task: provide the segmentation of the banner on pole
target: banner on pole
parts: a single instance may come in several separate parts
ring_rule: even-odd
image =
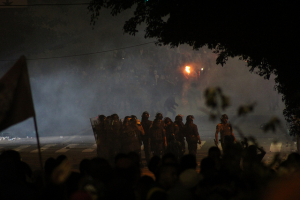
[[[0,80],[0,131],[1,131],[13,125],[35,116],[35,112],[33,104],[29,78],[27,68],[26,59],[23,55],[14,65]]]

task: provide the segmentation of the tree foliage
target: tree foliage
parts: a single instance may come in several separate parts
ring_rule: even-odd
[[[88,8],[91,13],[91,22],[94,26],[100,14],[101,8],[106,8],[111,9],[111,14],[114,16],[126,10],[134,9],[133,16],[125,23],[123,28],[124,32],[134,36],[138,31],[138,26],[142,24],[146,24],[145,34],[145,38],[155,38],[158,45],[171,45],[172,48],[182,44],[187,44],[191,46],[196,50],[206,45],[218,55],[216,63],[223,66],[230,57],[238,57],[242,60],[246,61],[250,71],[254,72],[268,80],[271,74],[276,75],[275,82],[276,82],[275,89],[282,94],[286,107],[284,114],[288,122],[292,122],[294,114],[300,118],[300,88],[296,87],[298,83],[299,76],[297,72],[298,57],[296,49],[299,45],[299,30],[298,25],[300,17],[297,13],[297,6],[296,2],[270,1],[228,1],[216,0],[211,1],[193,0],[92,0]]]

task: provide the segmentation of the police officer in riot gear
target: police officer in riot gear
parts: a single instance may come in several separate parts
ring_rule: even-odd
[[[107,132],[106,127],[106,117],[103,115],[98,115],[97,118],[98,123],[97,124],[93,129],[94,129],[95,136],[97,147],[97,156],[100,157],[104,157],[104,159],[107,155],[106,150],[106,141],[107,137],[106,132]]]
[[[167,116],[164,120],[165,126],[166,135],[167,143],[167,152],[171,152],[173,154],[179,159],[182,155],[182,150],[181,143],[177,140],[178,138],[179,128],[177,124],[172,122],[173,121],[169,118]]]
[[[184,137],[186,137],[184,130],[184,125],[182,115],[177,115],[175,118],[175,122],[173,123],[177,124],[178,128],[179,128],[179,132],[178,132],[176,140],[179,142],[180,142],[181,146],[182,155],[184,154],[185,150],[185,141]]]
[[[220,119],[222,121],[216,127],[215,137],[215,141],[216,147],[218,144],[218,133],[220,133],[221,141],[220,139],[222,148],[223,149],[230,144],[234,143],[236,140],[235,136],[234,136],[232,127],[230,123],[228,123],[228,116],[225,114],[223,114]]]
[[[164,125],[163,114],[159,112],[157,114],[156,112],[155,119],[161,120],[161,125],[164,130]]]
[[[193,123],[194,117],[192,115],[188,115],[186,118],[186,123],[184,127],[184,131],[186,135],[186,139],[188,144],[188,149],[190,154],[196,155],[197,151],[197,143],[200,144],[201,144],[201,140],[198,132],[197,125]]]
[[[175,125],[169,117],[166,117],[164,120],[164,126],[166,133],[167,145],[169,145],[171,141],[174,141],[176,136],[178,133],[179,129],[176,123]]]
[[[110,161],[113,161],[116,154],[119,153],[121,145],[119,138],[121,133],[122,128],[122,124],[117,114],[114,114],[110,116],[110,119],[107,132],[107,148],[109,156]]]
[[[143,128],[145,133],[142,137],[142,139],[144,146],[145,157],[147,164],[149,163],[150,159],[150,142],[149,135],[150,129],[152,125],[152,121],[149,120],[150,114],[146,111],[142,113],[142,119],[141,124]]]
[[[137,121],[133,118],[127,117],[126,116],[123,122],[122,130],[120,136],[122,142],[121,145],[121,152],[124,153],[128,153],[133,151],[139,154],[140,156],[140,148],[141,142],[140,138],[140,133],[135,126],[136,122]]]
[[[149,134],[151,149],[154,155],[161,156],[164,154],[165,148],[167,145],[166,137],[165,134],[165,130],[163,129],[162,120],[158,119],[156,119],[153,121],[153,125],[150,129]]]
[[[156,112],[155,119],[163,120],[163,116],[162,113],[158,112],[157,114]]]

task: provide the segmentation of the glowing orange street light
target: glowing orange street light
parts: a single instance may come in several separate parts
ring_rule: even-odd
[[[186,66],[185,69],[188,74],[190,74],[190,67],[188,66]]]

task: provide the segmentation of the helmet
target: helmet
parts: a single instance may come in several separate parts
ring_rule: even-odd
[[[124,119],[123,123],[124,125],[129,122],[131,118],[129,117],[131,116],[126,116]]]
[[[179,114],[179,116],[178,114],[175,118],[175,121],[182,121],[184,119],[182,118],[183,116]]]
[[[105,121],[106,119],[107,118],[103,115],[98,115],[97,118],[99,121]]]
[[[119,116],[116,114],[112,114],[111,117],[114,121],[119,121]]]
[[[130,123],[135,124],[137,124],[137,118],[132,117],[130,120]]]
[[[134,115],[131,115],[131,118],[136,120],[138,118]]]
[[[149,118],[150,116],[148,112],[146,111],[143,112],[141,117],[143,118],[144,117]]]
[[[164,123],[167,124],[170,122],[172,122],[172,120],[168,117],[167,116],[164,120]]]
[[[221,121],[225,119],[229,119],[228,118],[227,114],[223,114],[220,119],[221,119]]]
[[[186,121],[193,121],[194,117],[193,115],[189,115],[186,117]]]
[[[163,117],[162,113],[156,113],[156,114],[155,118],[158,119],[162,120],[163,118]]]

